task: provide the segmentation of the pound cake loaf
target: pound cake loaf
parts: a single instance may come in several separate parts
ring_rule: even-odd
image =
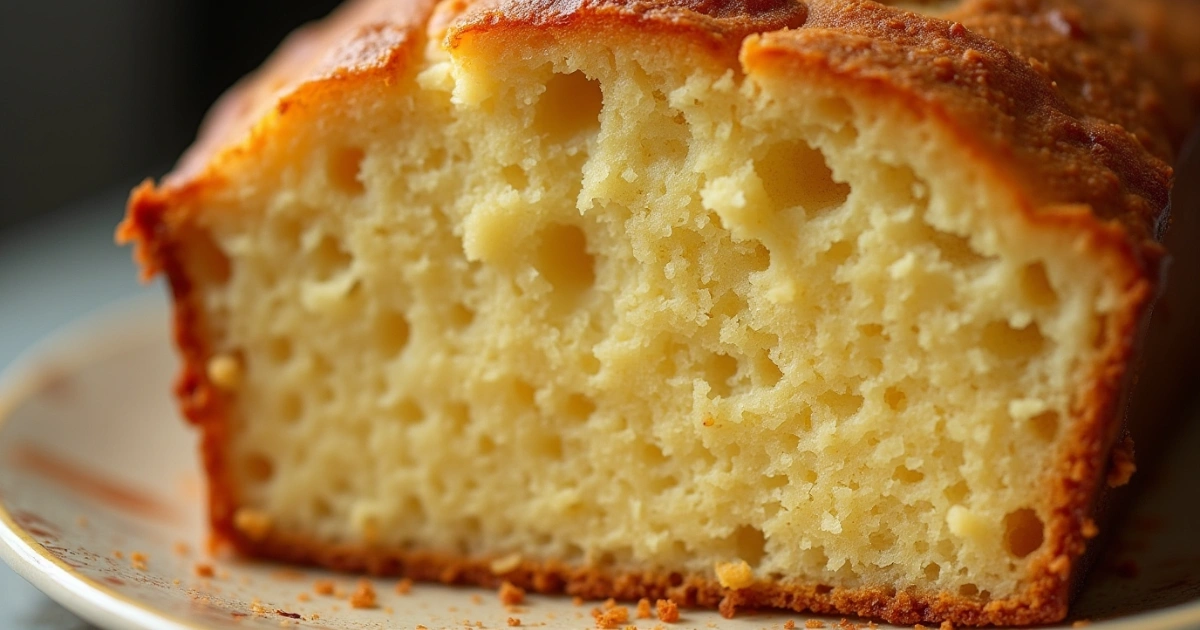
[[[1141,354],[1140,335],[1163,288],[1170,166],[1196,111],[1197,57],[1184,45],[1197,34],[1173,15],[1188,3],[1063,0],[979,0],[883,3],[861,0],[359,0],[292,37],[263,69],[221,100],[196,144],[170,176],[135,190],[118,239],[133,243],[145,276],[166,273],[174,299],[176,340],[185,365],[176,390],[184,414],[200,428],[214,538],[246,555],[451,583],[500,584],[599,598],[671,598],[683,606],[783,608],[913,623],[1024,624],[1062,620],[1100,526],[1097,504],[1133,470],[1126,428],[1128,394]]]

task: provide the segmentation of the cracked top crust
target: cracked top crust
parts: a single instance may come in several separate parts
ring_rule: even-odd
[[[383,80],[420,53],[426,40],[453,49],[464,37],[519,28],[582,28],[615,22],[635,26],[654,38],[684,37],[704,43],[742,72],[815,73],[847,79],[927,111],[956,127],[967,141],[1009,168],[1034,210],[1086,211],[1120,224],[1143,259],[1152,268],[1172,178],[1171,162],[1194,120],[1200,95],[1200,43],[1194,31],[1200,19],[1200,5],[1182,0],[1156,0],[1130,4],[1108,0],[976,0],[882,3],[866,0],[447,0],[360,0],[292,36],[260,71],[237,86],[214,108],[196,143],[165,181],[165,190],[190,188],[218,172],[228,157],[254,150],[254,130],[309,98],[331,98],[340,84],[377,77]]]

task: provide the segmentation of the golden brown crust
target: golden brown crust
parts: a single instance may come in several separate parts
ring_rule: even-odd
[[[1049,621],[1043,604],[1054,602],[994,599],[989,601],[934,592],[899,591],[888,587],[848,589],[816,584],[756,583],[740,591],[723,588],[714,577],[658,571],[624,571],[593,567],[576,567],[555,561],[543,562],[523,561],[503,573],[494,572],[492,558],[471,558],[456,554],[417,550],[386,549],[356,545],[333,545],[282,532],[274,532],[262,541],[251,541],[237,534],[229,540],[240,553],[254,557],[321,566],[340,571],[386,576],[401,576],[420,581],[498,588],[505,582],[536,593],[573,595],[590,600],[614,599],[635,602],[642,598],[671,600],[680,606],[719,609],[728,617],[738,610],[772,608],[819,614],[851,615],[901,624],[950,620],[962,625],[1029,625]]]
[[[428,0],[363,0],[288,42],[270,64],[218,104],[198,142],[159,189],[147,183],[135,191],[118,238],[135,243],[144,274],[166,273],[174,295],[176,340],[185,362],[175,390],[185,415],[202,429],[214,540],[233,544],[241,553],[350,570],[494,586],[502,579],[541,592],[566,592],[588,597],[670,598],[682,604],[715,607],[770,607],[858,615],[901,623],[952,621],[961,624],[1028,624],[1062,619],[1086,548],[1114,443],[1123,431],[1122,411],[1132,384],[1131,365],[1159,276],[1164,209],[1172,175],[1169,164],[1196,114],[1196,95],[1200,93],[1200,39],[1163,15],[1182,6],[1170,0],[1140,3],[1135,11],[1114,0],[965,0],[940,20],[864,0],[675,0],[669,3],[622,0],[447,0],[436,12]],[[1103,358],[1091,376],[1091,387],[1077,398],[1072,449],[1050,475],[1048,533],[1021,597],[986,602],[942,593],[897,592],[889,588],[835,589],[814,585],[760,584],[731,593],[711,578],[527,563],[502,576],[493,575],[489,561],[428,552],[330,545],[273,530],[253,541],[234,528],[237,495],[224,460],[228,426],[225,394],[208,380],[205,326],[177,247],[195,200],[222,186],[224,168],[257,150],[275,122],[312,99],[332,99],[349,86],[388,78],[415,53],[427,31],[442,35],[451,47],[466,38],[513,29],[574,29],[602,24],[702,44],[737,70],[766,77],[825,81],[839,89],[864,93],[936,120],[956,136],[963,151],[1019,192],[1026,220],[1043,228],[1075,231],[1113,270],[1125,296],[1121,310],[1106,323]]]

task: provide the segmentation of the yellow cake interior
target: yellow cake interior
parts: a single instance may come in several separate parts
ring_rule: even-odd
[[[973,598],[1013,592],[1043,546],[1048,473],[1072,428],[1072,406],[1094,363],[1103,318],[1116,307],[1116,294],[1073,233],[1031,225],[1014,194],[933,121],[883,100],[760,73],[740,73],[705,57],[629,40],[616,55],[601,39],[564,42],[546,38],[522,47],[468,36],[451,54],[435,39],[390,81],[367,82],[332,100],[314,99],[269,120],[261,151],[230,170],[228,185],[200,200],[181,240],[213,344],[209,375],[234,401],[230,451],[240,508],[235,521],[251,537],[282,531],[325,543],[436,550],[465,555],[715,575],[731,586],[768,579],[850,587],[945,589]]]

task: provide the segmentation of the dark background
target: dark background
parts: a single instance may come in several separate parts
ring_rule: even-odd
[[[42,0],[35,2],[0,2],[0,230],[29,222],[57,208],[118,188],[130,188],[146,176],[161,176],[191,141],[206,109],[233,82],[260,64],[292,28],[329,13],[338,0]]]

